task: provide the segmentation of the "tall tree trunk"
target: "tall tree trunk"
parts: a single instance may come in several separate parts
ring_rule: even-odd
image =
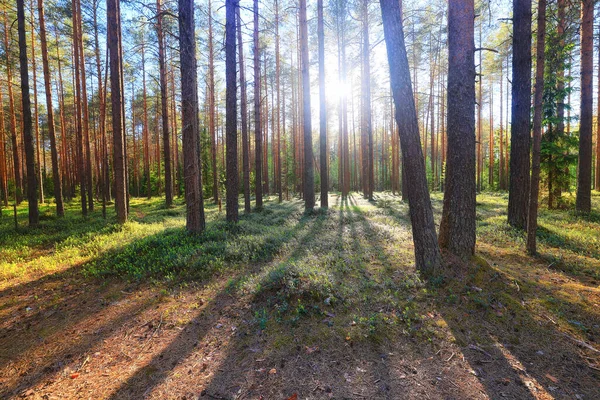
[[[10,57],[9,34],[10,28],[7,17],[7,12],[4,10],[4,48],[6,55],[6,74],[9,102],[9,110],[10,132],[12,148],[14,176],[15,182],[15,202],[19,205],[22,201],[22,191],[21,162],[17,136],[16,114],[15,109],[14,102],[11,61]]]
[[[246,214],[251,212],[250,187],[250,164],[249,157],[250,153],[248,133],[247,108],[247,94],[244,59],[244,53],[242,35],[242,28],[240,12],[240,7],[238,6],[236,10],[237,18],[237,28],[238,48],[239,58],[240,80],[240,101],[241,115],[242,147],[243,180],[244,188],[244,206]]]
[[[184,176],[186,211],[186,227],[189,232],[199,233],[205,229],[205,220],[202,190],[202,182],[200,169],[198,104],[197,85],[197,74],[196,43],[194,31],[194,0],[178,0],[179,16],[179,34],[182,95],[182,128],[184,155]]]
[[[398,125],[406,177],[406,186],[411,219],[416,265],[418,270],[425,276],[430,277],[438,273],[442,266],[442,257],[439,249],[426,177],[425,164],[421,148],[417,117],[411,82],[408,60],[405,46],[400,4],[398,0],[380,0],[390,73],[390,79],[396,110],[396,121]]]
[[[17,0],[17,14],[18,28],[20,69],[22,101],[23,127],[25,154],[27,170],[27,191],[29,222],[29,226],[37,226],[39,222],[38,197],[37,192],[38,188],[34,141],[32,130],[32,120],[29,87],[29,83],[26,36],[24,0]]]
[[[82,57],[80,55],[82,49],[79,45],[80,41],[79,38],[81,34],[81,25],[79,21],[78,0],[72,0],[73,43],[73,55],[74,61],[73,66],[74,70],[75,90],[75,98],[76,138],[77,170],[80,187],[82,213],[85,217],[88,211],[87,194],[87,179],[84,144],[83,124],[84,114],[82,107],[87,100],[83,98],[82,91],[82,83],[85,87],[85,83],[82,81],[81,72],[83,68],[81,64]]]
[[[530,184],[530,178],[529,174],[530,166],[530,120],[531,98],[531,40],[522,40],[531,37],[532,0],[513,0],[513,48],[512,89],[511,138],[509,195],[508,210],[508,220],[509,224],[519,229],[526,229]]]
[[[9,195],[8,190],[8,171],[7,158],[6,143],[4,119],[4,104],[2,88],[0,85],[0,189],[2,196],[2,202],[5,207],[8,207],[8,199]]]
[[[157,8],[157,25],[156,25],[158,44],[159,71],[160,81],[161,103],[161,113],[163,136],[163,147],[164,161],[166,206],[171,208],[173,200],[173,175],[171,169],[171,154],[169,118],[168,112],[167,85],[165,50],[165,41],[162,22],[163,14],[161,7],[161,0],[157,0],[156,4]]]
[[[367,168],[363,167],[364,188],[366,189],[365,196],[368,200],[373,200],[374,182],[374,154],[371,103],[370,63],[369,19],[368,10],[369,0],[362,0],[362,27],[363,43],[362,50],[363,50],[362,59],[362,129],[364,133],[362,136],[366,139],[366,143],[363,143],[363,162]]]
[[[145,55],[145,39],[144,37],[141,49],[142,73],[143,97],[143,145],[144,167],[144,175],[146,182],[146,195],[149,200],[151,197],[151,188],[150,165],[150,143],[148,121],[147,91],[146,80]]]
[[[213,200],[216,205],[219,201],[219,191],[218,182],[216,136],[215,123],[215,91],[214,68],[213,28],[212,21],[212,2],[209,0],[208,5],[208,59],[209,63],[208,67],[209,111],[209,132],[211,143],[212,171],[213,185]]]
[[[309,68],[310,65],[308,47],[308,36],[306,0],[300,0],[299,9],[300,36],[303,100],[303,123],[304,129],[303,133],[304,141],[304,162],[303,189],[305,208],[306,211],[310,211],[314,208],[315,200],[313,157],[311,114],[310,83]]]
[[[597,118],[596,137],[595,160],[596,161],[595,168],[595,190],[600,192],[600,95],[597,104]],[[600,73],[598,76],[598,82],[597,84],[599,94],[600,92]],[[600,64],[600,43],[599,45],[599,49],[598,53],[599,59]],[[600,35],[600,27],[599,29],[599,37]]]
[[[38,12],[40,35],[42,57],[46,103],[48,123],[48,132],[50,140],[50,145],[52,165],[52,173],[57,216],[61,217],[64,216],[64,209],[61,176],[58,160],[58,156],[55,127],[51,85],[51,79],[49,67],[49,61],[43,0],[38,0]]]
[[[533,134],[532,165],[528,217],[527,234],[527,250],[529,254],[536,255],[536,240],[539,190],[540,176],[540,156],[542,129],[543,109],[543,97],[544,79],[545,49],[546,11],[546,0],[538,0],[537,38],[536,49],[536,68],[535,81],[534,104]]]
[[[238,0],[226,0],[225,53],[226,51],[226,164],[226,218],[228,222],[238,222],[238,197],[239,192],[238,181],[237,130],[237,97],[236,74],[236,8],[240,6]]]
[[[580,114],[579,151],[579,159],[577,181],[576,210],[580,212],[589,213],[591,210],[591,183],[592,161],[592,132],[593,110],[593,34],[594,4],[593,0],[582,0],[581,5],[581,87]]]
[[[319,68],[319,82],[320,126],[320,184],[321,188],[320,197],[320,204],[323,209],[328,207],[328,166],[327,153],[327,114],[326,99],[325,76],[325,61],[324,30],[323,0],[318,0],[317,4],[318,12],[318,46]]]
[[[33,0],[30,3],[30,20],[31,42],[31,58],[32,76],[33,80],[32,84],[33,88],[34,113],[33,117],[34,121],[34,125],[36,146],[36,172],[39,185],[39,191],[40,201],[43,205],[45,201],[41,157],[41,152],[42,144],[40,140],[39,117],[38,106],[37,83],[37,69],[35,47],[35,30],[34,3]]]
[[[475,16],[473,0],[450,0],[448,12],[448,81],[447,128],[448,132],[447,145],[447,156],[444,203],[439,236],[440,246],[463,259],[468,259],[474,254],[476,239],[476,229],[475,124],[475,101],[474,20]]]
[[[120,0],[107,0],[107,43],[109,51],[110,65],[111,97],[112,122],[113,140],[113,162],[115,185],[115,205],[117,216],[117,221],[122,224],[127,221],[128,208],[127,207],[126,172],[125,131],[123,109],[124,98],[123,97],[122,52],[120,40],[121,32]]]
[[[254,56],[254,104],[255,126],[255,187],[256,207],[259,211],[263,205],[262,192],[262,140],[261,117],[261,84],[260,61],[259,34],[259,22],[258,0],[254,0],[254,9],[253,7],[254,17],[253,48]]]
[[[280,23],[279,6],[279,1],[275,0],[275,24],[276,41],[275,45],[276,69],[276,81],[277,99],[276,110],[277,130],[276,171],[276,189],[278,193],[278,199],[281,203],[283,199],[282,186],[281,148],[281,109],[280,105],[281,93],[281,85],[280,78],[281,74],[280,51],[280,40],[279,27]]]

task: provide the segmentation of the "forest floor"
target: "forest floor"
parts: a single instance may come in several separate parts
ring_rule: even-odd
[[[415,273],[407,205],[388,193],[378,193],[373,203],[354,193],[345,201],[331,194],[329,210],[305,216],[300,200],[278,203],[272,196],[262,212],[242,216],[238,226],[228,226],[215,206],[207,207],[208,230],[197,238],[184,233],[184,208],[181,202],[167,210],[160,199],[131,201],[131,221],[119,228],[110,209],[108,223],[97,209],[86,219],[78,214],[76,201],[70,204],[65,219],[54,219],[51,206],[43,206],[42,228],[32,229],[21,226],[17,235],[7,209],[0,220],[0,398],[65,399],[510,399],[600,399],[600,213],[582,217],[572,212],[540,210],[539,257],[525,255],[524,235],[505,224],[507,194],[478,195],[478,252],[471,266],[452,266],[447,273],[424,284]],[[433,203],[439,221],[442,195],[435,193]],[[21,206],[18,217],[24,226],[27,210]],[[593,196],[593,209],[600,210],[600,195]]]

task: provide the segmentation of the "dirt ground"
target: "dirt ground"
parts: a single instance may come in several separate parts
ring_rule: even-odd
[[[255,274],[290,257],[295,250],[287,246],[271,261],[221,273],[206,281],[169,285],[158,282],[90,278],[84,273],[85,265],[72,265],[51,274],[5,282],[0,288],[0,398],[40,399],[486,399],[600,399],[599,343],[600,287],[597,282],[575,278],[541,260],[527,258],[519,247],[486,242],[484,237],[477,246],[482,261],[480,273],[467,277],[468,292],[443,287],[431,294],[418,295],[417,317],[409,328],[403,322],[372,338],[354,331],[356,308],[364,303],[359,299],[339,305],[321,304],[323,312],[307,314],[292,324],[272,320],[261,325],[260,310],[271,309],[270,297],[232,288],[236,279]],[[372,267],[365,274],[377,274],[377,253],[399,247],[411,252],[406,220],[398,220],[398,230],[391,233],[385,223],[391,212],[375,207],[357,196],[355,209],[348,205],[346,212],[354,218],[340,218],[345,206],[332,207],[320,229],[336,228],[341,222],[345,251],[361,251],[372,256]],[[545,295],[566,299],[579,296],[592,310],[572,310],[573,314],[586,313],[592,322],[587,337],[562,328],[560,321],[535,300]],[[297,242],[318,254],[328,237],[315,232]],[[365,244],[377,239],[382,247],[356,247],[352,242],[352,229]],[[412,275],[414,267],[390,255],[394,268]],[[488,293],[486,305],[479,308],[466,304],[470,297]],[[383,314],[402,314],[400,310],[368,303]],[[316,229],[317,220],[307,222]]]

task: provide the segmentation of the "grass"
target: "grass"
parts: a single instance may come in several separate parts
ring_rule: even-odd
[[[506,351],[525,361],[539,352],[551,352],[559,337],[567,341],[544,363],[527,367],[541,390],[550,385],[544,377],[548,367],[563,368],[565,379],[570,373],[579,377],[585,390],[596,379],[566,370],[581,362],[595,366],[594,354],[586,354],[587,361],[564,362],[566,355],[575,361],[574,338],[597,347],[600,342],[600,286],[600,215],[582,216],[570,211],[541,209],[539,217],[539,257],[525,255],[525,234],[506,225],[507,194],[481,193],[477,199],[477,255],[466,271],[447,271],[444,277],[424,283],[415,271],[407,205],[388,193],[378,193],[374,202],[366,202],[357,193],[344,200],[333,194],[330,199],[331,209],[304,215],[299,199],[279,204],[272,198],[261,212],[242,216],[238,225],[227,224],[214,205],[207,206],[207,230],[200,236],[185,233],[184,205],[177,201],[174,207],[166,210],[161,199],[131,199],[131,220],[121,227],[115,223],[113,210],[105,221],[97,210],[85,219],[78,214],[78,203],[67,204],[66,218],[54,219],[51,207],[43,207],[44,217],[40,228],[15,230],[6,210],[0,222],[0,289],[12,288],[51,274],[71,273],[94,285],[119,280],[134,284],[153,283],[160,291],[157,302],[173,297],[175,303],[161,316],[185,330],[191,318],[177,309],[200,310],[205,303],[216,304],[230,298],[243,313],[238,325],[245,327],[243,336],[236,337],[233,354],[240,354],[256,345],[253,330],[259,332],[270,357],[281,357],[301,343],[308,348],[346,348],[356,346],[382,346],[404,340],[412,350],[438,352],[450,345],[470,359],[468,349],[474,346],[502,362],[493,364],[498,377],[515,369]],[[198,284],[212,289],[211,297],[200,300],[196,294],[190,304],[177,303],[174,295]],[[431,196],[437,223],[440,217],[442,198],[438,192]],[[104,297],[110,302],[118,302],[123,293],[118,291]],[[18,209],[22,226],[26,221],[25,204]],[[600,195],[593,195],[593,209],[600,210]],[[494,391],[488,378],[481,383],[490,391]]]

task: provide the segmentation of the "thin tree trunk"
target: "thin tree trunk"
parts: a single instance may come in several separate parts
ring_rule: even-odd
[[[300,40],[301,50],[301,60],[302,78],[303,98],[304,156],[303,190],[305,207],[305,211],[309,211],[313,210],[315,203],[315,198],[313,158],[312,135],[311,112],[310,84],[309,67],[310,64],[308,46],[308,36],[307,19],[306,0],[300,0],[299,7]]]
[[[325,76],[325,59],[324,36],[323,0],[318,0],[317,6],[318,10],[318,46],[319,68],[319,77],[320,115],[320,166],[320,204],[322,208],[328,208],[328,177],[327,142],[327,118],[326,99]]]
[[[171,152],[168,109],[167,88],[166,66],[165,53],[165,41],[162,22],[163,14],[161,7],[161,0],[157,0],[156,4],[157,8],[157,25],[156,25],[158,44],[159,71],[160,81],[161,105],[161,113],[163,136],[164,169],[165,177],[165,201],[166,207],[171,207],[173,200],[173,178],[171,168]],[[110,2],[115,0],[106,0]]]
[[[37,226],[39,222],[39,217],[37,188],[38,184],[37,179],[37,172],[35,158],[35,148],[33,143],[31,105],[30,101],[27,50],[25,19],[25,13],[24,0],[17,0],[17,12],[19,47],[19,54],[21,83],[23,126],[24,142],[27,171],[27,191],[29,222],[29,226]]]
[[[43,69],[45,90],[48,125],[48,132],[50,140],[50,145],[52,165],[52,170],[54,190],[54,194],[56,205],[56,210],[57,216],[64,217],[64,210],[61,175],[59,165],[56,137],[51,87],[51,79],[49,67],[49,62],[45,20],[43,0],[38,0],[38,13]]]
[[[536,255],[536,243],[537,223],[540,174],[540,156],[542,129],[543,109],[543,101],[545,50],[546,10],[546,0],[538,0],[537,38],[536,59],[536,67],[534,103],[533,138],[531,179],[527,231],[527,250],[529,254]]]
[[[262,192],[262,140],[261,117],[261,85],[260,62],[259,33],[259,23],[258,0],[254,0],[254,30],[253,34],[254,68],[254,103],[255,125],[255,175],[256,207],[259,211],[263,205]]]
[[[6,142],[4,121],[4,104],[2,88],[0,84],[0,190],[2,193],[2,201],[4,206],[8,208],[8,199],[9,195],[8,190],[8,172],[7,159]]]
[[[442,257],[439,249],[426,177],[425,164],[421,148],[417,116],[411,83],[408,60],[405,47],[400,5],[397,0],[380,0],[390,73],[390,79],[396,110],[396,121],[400,129],[400,138],[407,181],[406,186],[411,219],[416,265],[418,270],[426,277],[431,277],[438,273],[442,266]]]
[[[251,212],[250,187],[250,167],[249,156],[250,154],[248,132],[247,111],[247,94],[244,59],[244,53],[242,37],[242,28],[240,12],[240,7],[238,6],[236,10],[237,18],[237,29],[238,47],[239,59],[240,79],[241,115],[242,147],[243,180],[244,188],[244,205],[246,214]]]
[[[33,88],[34,114],[34,124],[36,147],[36,165],[37,169],[36,173],[39,184],[39,194],[41,204],[45,203],[42,171],[41,154],[41,149],[42,145],[40,139],[38,104],[37,85],[37,71],[35,47],[35,29],[34,4],[33,0],[30,3],[30,19],[31,41],[31,58],[32,76],[33,80],[32,84]]]

